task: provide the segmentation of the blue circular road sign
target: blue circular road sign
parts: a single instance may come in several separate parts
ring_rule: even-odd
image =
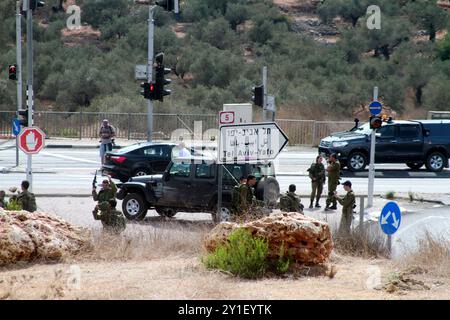
[[[399,228],[401,223],[401,212],[400,208],[397,203],[393,202],[388,202],[384,207],[381,213],[379,220],[380,226],[382,230],[385,234],[390,235],[394,234]]]
[[[369,111],[370,109],[371,114],[375,116],[380,114],[382,110],[382,106],[381,102],[377,101],[372,101],[369,106]]]

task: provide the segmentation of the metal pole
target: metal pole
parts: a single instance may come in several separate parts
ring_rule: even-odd
[[[393,236],[389,235],[388,234],[387,243],[388,256],[391,257],[392,249],[392,237]]]
[[[375,170],[374,165],[375,161],[376,139],[376,134],[375,130],[372,130],[371,137],[370,161],[369,170],[369,175],[368,196],[368,208],[371,208],[373,205],[374,179],[375,177]],[[374,87],[373,100],[378,100],[378,87]]]
[[[27,87],[28,99],[27,103],[28,109],[28,125],[33,127],[33,94],[34,96],[33,87],[33,34],[32,15],[32,11],[29,5],[29,0],[26,0],[27,4],[27,70],[28,68],[27,77]],[[27,157],[27,170],[26,179],[30,182],[29,191],[32,192],[33,188],[32,160],[32,155],[28,154]]]
[[[267,106],[267,67],[265,66],[264,65],[262,73],[263,79],[263,109],[262,113],[263,117],[263,122],[266,122],[267,120],[266,110]]]
[[[361,196],[360,199],[360,220],[359,224],[360,232],[361,235],[364,235],[364,230],[363,226],[364,218],[364,196]]]
[[[218,170],[218,195],[217,214],[217,221],[222,221],[221,215],[222,201],[222,194],[223,186],[222,188],[223,180],[223,171],[222,164],[220,164]]]
[[[21,29],[21,14],[20,1],[16,1],[16,49],[17,71],[16,69],[18,79],[17,84],[17,109],[18,111],[22,109],[22,47],[21,38],[22,34]],[[19,166],[19,143],[17,135],[16,138],[16,167]],[[17,112],[17,118],[19,115]]]
[[[150,84],[153,78],[152,74],[153,70],[154,45],[154,6],[149,6],[148,34],[148,53],[147,76],[147,80]],[[153,125],[153,101],[148,98],[148,102],[147,115],[148,113],[147,122],[147,141],[150,142],[152,141]]]

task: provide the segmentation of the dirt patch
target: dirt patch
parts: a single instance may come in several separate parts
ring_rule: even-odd
[[[96,45],[100,44],[100,40],[101,32],[92,28],[92,27],[88,25],[84,25],[72,30],[65,28],[61,31],[61,38],[64,44],[71,47],[81,45],[88,45],[92,44]]]

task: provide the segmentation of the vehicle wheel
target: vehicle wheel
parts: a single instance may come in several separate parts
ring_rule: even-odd
[[[177,214],[177,212],[176,210],[172,208],[168,208],[156,207],[155,209],[157,213],[161,216],[172,218],[173,217]]]
[[[445,166],[445,162],[446,158],[445,157],[442,153],[438,152],[433,152],[427,157],[426,164],[426,168],[430,171],[434,172],[438,172],[442,171]]]
[[[360,152],[353,152],[349,157],[347,162],[347,166],[350,171],[360,171],[364,170],[367,165],[367,157],[364,153]]]
[[[149,169],[143,168],[139,168],[134,171],[133,176],[141,176],[150,175],[151,173]]]
[[[264,201],[265,205],[270,207],[276,205],[280,194],[280,189],[278,181],[273,177],[265,177],[259,181],[256,187],[256,198],[259,200]]]
[[[409,162],[405,164],[409,167],[409,168],[413,170],[417,170],[421,168],[422,167],[424,163],[422,162]]]
[[[212,213],[212,218],[215,223],[225,222],[229,222],[231,219],[231,211],[230,209],[226,207],[222,207],[220,211],[220,215],[217,214],[217,208],[214,209],[214,213]]]
[[[122,208],[123,212],[127,219],[132,220],[140,220],[144,219],[147,213],[148,207],[146,202],[140,194],[132,193],[127,195],[124,199],[122,204]]]

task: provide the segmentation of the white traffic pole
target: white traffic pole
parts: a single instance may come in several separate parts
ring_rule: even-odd
[[[266,111],[267,107],[267,66],[264,66],[263,69],[263,112],[263,122],[267,121]]]
[[[28,126],[33,126],[33,94],[34,96],[33,87],[33,34],[32,15],[32,11],[29,4],[30,0],[26,0],[27,24],[27,70],[28,68],[27,77],[27,89],[28,99],[27,103],[28,109]],[[32,155],[28,153],[27,158],[27,171],[26,178],[30,183],[29,187],[29,191],[32,192],[33,188],[32,160]]]
[[[370,161],[369,170],[369,174],[368,195],[368,208],[371,208],[373,205],[374,182],[375,174],[375,170],[374,165],[375,161],[376,139],[376,130],[372,130],[371,137]],[[374,101],[378,100],[378,87],[374,87],[373,100]]]
[[[148,83],[151,83],[153,78],[153,68],[154,46],[154,10],[155,6],[149,6],[148,34],[148,52],[147,75],[147,79]],[[147,118],[147,141],[150,142],[152,141],[153,125],[153,101],[150,99],[148,99]]]
[[[17,71],[16,69],[17,75],[17,109],[18,111],[22,109],[22,46],[21,39],[22,35],[21,28],[21,16],[22,18],[21,12],[20,1],[16,1],[16,49]],[[19,145],[18,136],[16,136],[16,167],[19,166]],[[18,112],[16,116],[19,116]]]

